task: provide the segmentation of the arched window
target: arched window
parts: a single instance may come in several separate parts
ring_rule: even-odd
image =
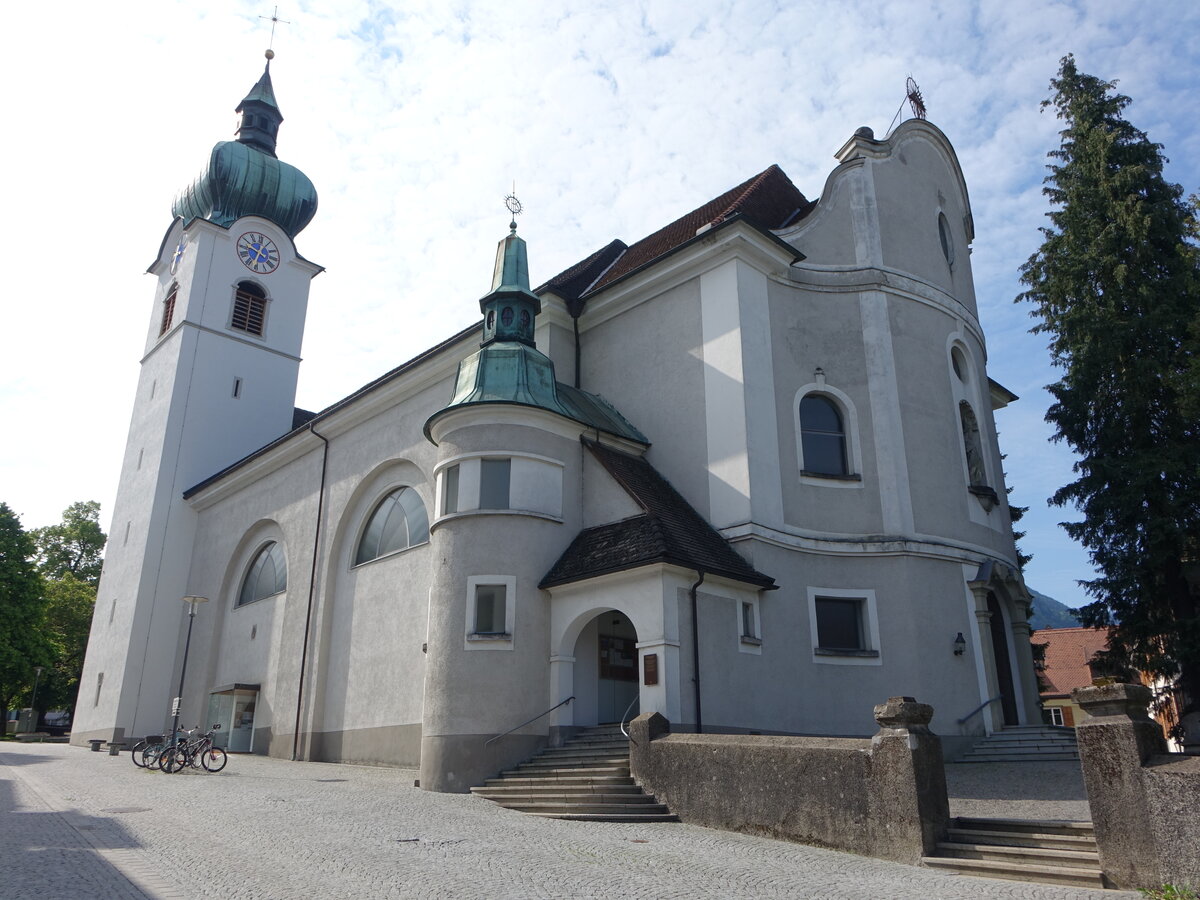
[[[177,283],[172,283],[163,302],[163,309],[159,336],[164,335],[171,327],[173,320],[173,315],[178,289]]]
[[[243,581],[237,605],[241,606],[285,591],[287,584],[286,561],[281,546],[276,542],[270,542],[263,547],[254,558]]]
[[[832,400],[819,394],[809,394],[801,399],[799,409],[804,473],[840,476],[849,475],[846,451],[846,434],[841,412]]]
[[[964,447],[967,463],[969,482],[969,486],[987,486],[987,478],[982,445],[977,419],[969,404],[964,401],[960,403],[960,415]]]
[[[244,281],[239,283],[236,291],[230,325],[232,329],[240,330],[260,337],[264,334],[265,317],[267,300],[265,292],[253,282]]]
[[[355,565],[360,564],[427,541],[429,532],[427,513],[417,492],[410,487],[401,487],[388,494],[377,506],[371,516],[360,540],[355,557]]]

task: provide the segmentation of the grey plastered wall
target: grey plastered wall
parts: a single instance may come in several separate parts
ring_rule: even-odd
[[[702,681],[706,728],[735,725],[765,732],[868,736],[875,729],[869,705],[845,703],[845,697],[868,697],[902,693],[928,699],[936,711],[933,727],[938,734],[955,736],[961,728],[955,722],[982,702],[975,672],[974,649],[955,657],[952,642],[957,632],[968,634],[975,623],[967,601],[962,565],[956,561],[868,551],[851,558],[837,553],[799,552],[752,539],[735,545],[758,569],[775,577],[780,589],[761,593],[761,655],[739,654],[729,601],[707,597],[701,588]],[[879,665],[840,665],[821,662],[814,655],[808,589],[819,587],[874,592],[880,634]],[[685,591],[680,596],[681,634],[690,640],[690,614]],[[691,649],[680,656],[685,680],[691,677]]]
[[[590,324],[587,310],[580,319],[583,330],[581,357],[583,389],[601,394],[650,439],[652,447],[647,457],[697,510],[708,509],[706,421],[699,279],[694,278],[595,326]]]

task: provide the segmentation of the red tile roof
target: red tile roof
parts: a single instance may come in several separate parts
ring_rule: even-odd
[[[1048,688],[1041,693],[1043,697],[1069,696],[1073,688],[1089,686],[1092,682],[1093,676],[1088,664],[1095,654],[1107,648],[1107,629],[1077,628],[1049,629],[1037,631],[1031,638],[1033,645],[1046,645],[1045,658],[1045,667],[1041,675]]]
[[[625,275],[663,256],[696,236],[697,231],[705,226],[715,226],[738,214],[764,229],[779,229],[804,217],[815,207],[816,201],[808,201],[777,164],[772,166],[628,247],[616,241],[586,259],[549,280],[542,288],[552,289],[572,300],[598,291]],[[593,276],[585,283],[580,283],[583,271]],[[602,261],[605,267],[599,268],[595,264]]]

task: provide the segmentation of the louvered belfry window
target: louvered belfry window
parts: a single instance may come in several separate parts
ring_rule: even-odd
[[[168,331],[172,325],[174,308],[178,289],[176,284],[172,284],[163,302],[163,311],[159,335],[160,337]]]
[[[264,332],[265,317],[267,300],[262,289],[250,282],[241,282],[238,286],[235,296],[230,326],[232,329],[239,330],[261,337]]]

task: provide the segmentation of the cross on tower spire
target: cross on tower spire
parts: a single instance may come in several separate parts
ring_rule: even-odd
[[[280,19],[278,16],[278,6],[276,5],[271,16],[259,16],[260,19],[268,19],[272,22],[268,51],[268,60],[273,56],[273,41],[276,23],[291,24],[290,21]]]

